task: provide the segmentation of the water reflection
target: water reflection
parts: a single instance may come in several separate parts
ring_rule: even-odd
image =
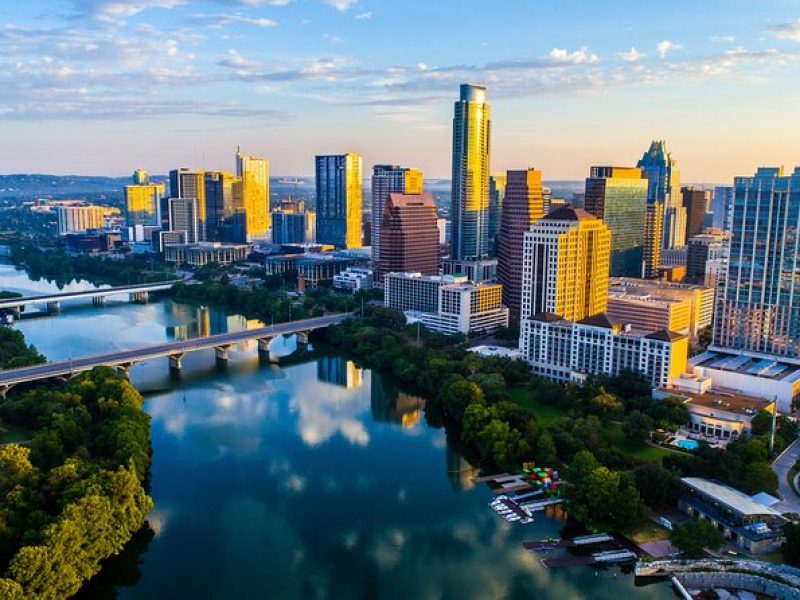
[[[385,378],[372,377],[371,382],[371,412],[373,421],[399,424],[405,428],[413,428],[419,422],[425,403],[424,398],[402,392]]]
[[[339,356],[327,356],[317,360],[317,380],[328,383],[347,388],[352,388],[361,386],[363,382],[362,370],[358,368],[354,362],[343,358]]]

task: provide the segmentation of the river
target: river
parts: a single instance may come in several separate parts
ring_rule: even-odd
[[[254,348],[234,350],[227,368],[217,368],[212,351],[187,355],[179,380],[170,376],[166,359],[143,362],[131,368],[131,381],[145,396],[145,408],[152,417],[153,455],[150,490],[156,507],[148,517],[149,527],[80,594],[81,598],[191,599],[334,598],[440,599],[527,598],[563,599],[674,598],[667,584],[635,587],[633,577],[617,568],[595,570],[586,566],[546,570],[535,553],[523,549],[521,541],[556,536],[565,522],[539,513],[533,525],[509,525],[488,508],[492,493],[471,481],[476,471],[447,446],[444,430],[427,427],[419,398],[400,392],[378,375],[334,356],[285,367],[260,365]],[[256,325],[239,317],[163,300],[140,306],[120,299],[98,307],[86,301],[64,302],[61,314],[26,317],[14,325],[51,360]],[[32,293],[56,290],[53,284],[33,281],[9,265],[0,265],[0,288]],[[272,347],[275,354],[287,354],[295,348],[289,339]],[[75,282],[71,289],[91,288],[87,282]]]

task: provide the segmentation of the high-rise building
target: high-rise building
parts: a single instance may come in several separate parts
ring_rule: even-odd
[[[456,260],[478,259],[486,256],[488,252],[490,150],[490,106],[486,99],[486,87],[461,84],[460,89],[460,98],[454,106],[452,161],[452,206],[451,210],[452,228],[452,239],[451,257]]]
[[[423,194],[424,179],[421,169],[403,167],[396,165],[374,165],[371,183],[371,216],[370,241],[373,261],[376,265],[380,259],[381,223],[383,217],[384,209],[390,193],[396,193],[410,195]]]
[[[489,184],[489,222],[488,229],[489,245],[491,250],[496,251],[496,247],[497,237],[501,227],[502,214],[506,185],[506,173],[495,173],[490,175]]]
[[[653,279],[659,276],[659,271],[661,263],[661,249],[664,204],[657,202],[647,205],[644,240],[644,253],[642,271],[642,277],[649,279]]]
[[[159,225],[159,214],[162,198],[165,194],[165,185],[161,183],[150,183],[145,171],[137,170],[134,174],[134,184],[125,186],[126,223],[130,228],[137,225],[152,226]]]
[[[712,227],[717,229],[726,230],[730,230],[732,226],[731,219],[733,200],[733,186],[717,186],[714,191],[714,195],[712,203],[712,211],[713,215],[712,222]]]
[[[710,192],[706,190],[701,190],[688,186],[681,188],[682,200],[682,204],[686,211],[686,240],[703,233],[703,222],[708,205],[710,201]]]
[[[682,205],[680,194],[680,175],[676,162],[668,151],[666,140],[651,141],[650,147],[636,165],[642,169],[643,174],[648,180],[648,204],[659,203],[664,205],[661,243],[663,248],[679,247],[685,245],[686,236],[685,229],[685,210]]]
[[[170,197],[184,199],[193,198],[196,200],[195,207],[195,211],[197,222],[197,236],[194,241],[207,241],[207,223],[205,189],[205,175],[204,171],[194,170],[183,168],[170,171]]]
[[[718,347],[781,356],[800,361],[800,265],[797,258],[800,238],[800,166],[789,176],[785,176],[782,168],[762,167],[751,177],[737,177],[734,181],[732,232],[727,274],[720,286],[716,309],[713,344]]]
[[[317,242],[332,245],[341,248],[354,248],[362,246],[362,158],[359,154],[348,153],[340,155],[323,155],[315,157],[317,224]]]
[[[542,179],[542,172],[534,169],[511,170],[501,177],[505,185],[505,198],[502,204],[502,213],[498,236],[497,251],[497,277],[503,288],[503,302],[509,309],[511,316],[515,319],[519,319],[521,303],[523,263],[523,241],[524,235],[536,221],[544,216],[544,205]]]
[[[612,243],[611,274],[617,276],[639,276],[642,272],[646,227],[647,198],[649,181],[643,176],[640,168],[593,166],[585,184],[585,210],[605,222],[613,234]]]
[[[423,275],[434,275],[438,274],[439,236],[436,219],[436,207],[430,194],[407,195],[396,193],[390,193],[386,201],[380,222],[381,229],[378,283],[384,274],[392,272],[417,272]]]
[[[229,172],[215,172],[211,171],[205,173],[204,184],[205,190],[204,194],[206,207],[206,240],[211,241],[236,241],[243,242],[243,239],[234,239],[232,232],[232,219],[238,203],[237,199],[238,183],[242,180]]]
[[[243,155],[237,147],[236,160],[236,175],[242,178],[242,200],[246,234],[247,241],[266,239],[270,225],[269,167],[269,159]]]
[[[664,212],[664,220],[662,234],[662,248],[666,250],[683,248],[686,244],[687,212],[686,208],[681,205],[665,205]]]
[[[610,229],[599,219],[584,210],[571,207],[557,209],[538,221],[524,236],[521,319],[543,312],[554,313],[568,320],[575,321],[604,312],[607,304],[612,236]]]
[[[712,229],[704,233],[693,236],[689,241],[687,251],[686,276],[687,282],[702,283],[706,281],[706,274],[708,261],[718,261],[722,259],[727,259],[727,235],[720,230]]]
[[[106,208],[99,206],[88,205],[84,206],[56,206],[59,237],[72,233],[83,233],[90,229],[98,229],[103,228],[105,221]]]
[[[185,240],[187,244],[193,244],[199,241],[199,228],[200,230],[197,207],[198,203],[197,198],[170,198],[168,202],[169,212],[169,230],[173,232],[185,232]]]
[[[289,199],[282,200],[279,207],[272,211],[272,243],[277,244],[296,244],[311,243],[315,241],[316,221],[316,215],[314,211],[307,210],[304,202],[300,200]]]

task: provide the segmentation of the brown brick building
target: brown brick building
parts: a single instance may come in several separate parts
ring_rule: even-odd
[[[386,202],[381,220],[381,229],[379,271],[378,276],[380,282],[385,274],[393,272],[412,272],[424,275],[438,275],[439,236],[435,203],[429,193],[410,195],[390,193]]]

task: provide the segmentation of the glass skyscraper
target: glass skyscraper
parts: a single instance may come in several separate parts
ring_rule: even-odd
[[[348,154],[315,156],[317,222],[317,242],[324,244],[331,244],[339,248],[353,248],[362,246],[362,158],[359,154],[349,153]]]
[[[661,228],[662,234],[661,244],[663,248],[679,247],[685,245],[686,237],[686,211],[682,204],[680,192],[680,175],[676,162],[668,150],[666,140],[654,140],[637,164],[649,182],[647,198],[648,204],[661,203],[663,207],[663,223]]]
[[[242,200],[247,240],[264,239],[267,235],[270,225],[269,170],[269,159],[243,155],[237,147],[236,160],[236,175],[242,178]]]
[[[452,245],[451,258],[458,260],[478,259],[488,255],[490,148],[490,106],[486,99],[486,87],[461,84],[460,89],[460,99],[454,104],[452,171],[452,207],[451,211],[452,231],[451,241]]]
[[[734,181],[732,213],[732,235],[727,273],[719,289],[716,310],[714,341],[716,347],[775,355],[800,361],[800,166],[789,176],[784,176],[782,168],[762,167],[751,177],[737,177]]]
[[[612,232],[611,276],[641,276],[644,251],[649,183],[639,168],[596,166],[591,168],[590,177],[586,179],[585,198],[585,207],[586,211],[603,220]]]

